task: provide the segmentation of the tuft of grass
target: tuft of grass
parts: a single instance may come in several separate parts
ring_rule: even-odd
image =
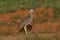
[[[54,35],[52,39],[51,35],[48,33],[39,34],[42,36],[40,36],[36,33],[33,35],[35,36],[29,37],[29,40],[53,40],[54,39],[55,40],[54,36],[55,37]],[[27,39],[27,38],[26,37],[26,39]]]
[[[60,13],[60,8],[56,8],[55,6],[54,13],[54,19],[56,19],[60,18],[60,15],[59,17]]]
[[[1,26],[8,24],[5,22],[0,22],[0,27],[3,27]]]

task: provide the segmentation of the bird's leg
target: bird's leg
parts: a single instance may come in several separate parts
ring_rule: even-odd
[[[26,36],[28,33],[27,32],[27,28],[25,24],[24,29]]]
[[[27,29],[27,26],[25,24],[24,29],[26,35],[26,39],[29,40],[30,40],[29,37]]]

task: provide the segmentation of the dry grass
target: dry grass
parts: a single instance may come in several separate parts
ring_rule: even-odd
[[[37,33],[39,34],[33,33],[35,34],[29,34],[29,39],[30,40],[56,40],[56,34],[54,33],[45,33],[41,34]],[[26,35],[20,33],[20,34],[12,36],[8,36],[4,35],[6,36],[1,35],[0,38],[0,40],[29,40],[27,39],[28,37],[26,37]]]

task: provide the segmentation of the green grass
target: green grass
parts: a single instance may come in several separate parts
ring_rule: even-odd
[[[17,10],[18,9],[28,9],[35,8],[40,6],[40,7],[44,6],[42,7],[54,7],[59,8],[60,6],[60,1],[59,3],[60,0],[0,0],[0,13],[4,14],[3,13],[13,12]]]

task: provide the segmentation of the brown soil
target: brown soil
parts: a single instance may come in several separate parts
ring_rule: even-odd
[[[43,31],[47,29],[47,30],[50,30],[51,32],[56,32],[56,30],[59,24],[60,24],[60,19],[58,19],[55,22],[51,22],[50,18],[53,18],[54,17],[54,13],[53,12],[54,12],[54,9],[51,7],[50,8],[39,7],[34,9],[34,12],[33,15],[35,20],[34,21],[32,21],[32,29],[30,30],[30,32],[39,32],[40,30],[43,30]],[[3,14],[0,14],[0,22],[12,23],[13,21],[16,20],[16,22],[19,22],[20,19],[14,19],[14,17],[16,17],[17,15],[20,16],[20,18],[23,18],[28,15],[29,10],[26,9],[26,10],[17,10],[17,11],[6,14],[3,15]],[[40,24],[38,23],[39,22],[39,19],[44,19],[47,18],[49,20],[43,23]],[[18,30],[16,29],[16,25],[11,26],[9,30],[14,31]],[[5,30],[6,31],[7,30],[7,27],[4,25],[0,27],[0,30],[4,31]],[[48,13],[48,16],[46,17],[46,14]],[[38,15],[36,13],[38,13]],[[49,29],[50,27],[51,29]],[[36,20],[36,19],[38,19]],[[36,22],[36,21],[38,21]],[[48,17],[49,17],[49,18]]]

